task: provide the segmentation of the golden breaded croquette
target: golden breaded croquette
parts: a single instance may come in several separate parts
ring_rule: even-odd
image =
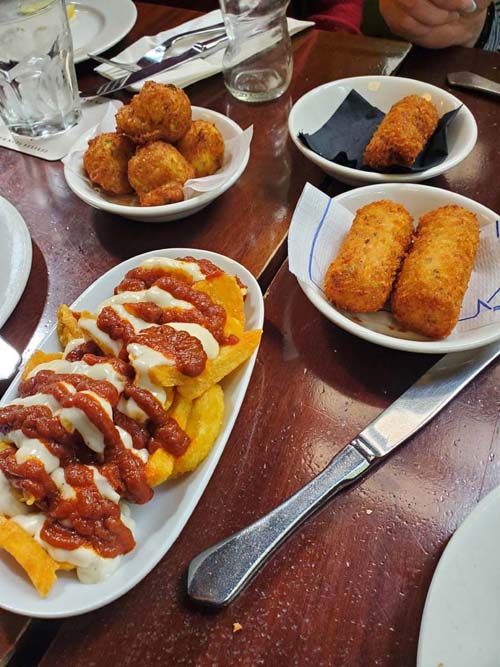
[[[392,300],[392,311],[397,320],[409,329],[435,339],[443,338],[449,335],[457,323],[462,303],[472,271],[479,241],[479,225],[476,215],[456,205],[448,205],[427,213],[420,219],[414,243],[404,262],[397,280]]]
[[[161,139],[172,143],[178,141],[187,131],[191,123],[191,105],[188,97],[184,91],[173,85],[167,85],[149,81],[144,84],[140,92],[133,97],[131,103],[120,108],[116,115],[116,122],[117,130],[128,136],[136,143],[145,143]]]
[[[365,149],[363,156],[363,161],[365,165],[375,169],[380,169],[395,166],[411,167],[436,129],[439,118],[436,106],[429,101],[417,95],[408,95],[393,105],[379,126]]]
[[[396,273],[411,241],[413,230],[412,217],[402,205],[389,200],[381,200],[366,205],[358,210],[350,230],[342,245],[338,254],[327,270],[324,288],[326,296],[336,306],[349,312],[375,312],[383,307],[390,294]]]
[[[224,140],[222,135],[213,123],[202,120],[194,120],[186,133],[177,144],[178,150],[193,166],[197,178],[214,174],[222,165],[224,153]]]
[[[181,184],[176,182],[170,182],[145,193],[139,194],[139,201],[141,206],[155,206],[176,203],[184,200],[184,196],[183,189]]]
[[[83,157],[83,167],[92,183],[100,186],[103,190],[115,194],[127,194],[133,191],[127,177],[127,163],[135,151],[135,145],[131,140],[124,136],[115,132],[100,134],[89,141],[87,149]]]
[[[128,176],[130,183],[143,202],[144,195],[168,184],[177,183],[182,186],[186,180],[194,177],[194,169],[177,150],[171,144],[161,141],[157,141],[137,148],[135,155],[130,160],[128,166]]]

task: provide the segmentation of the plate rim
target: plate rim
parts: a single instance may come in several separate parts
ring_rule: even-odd
[[[17,237],[22,244],[23,252],[22,264],[16,277],[16,287],[13,293],[13,296],[5,309],[5,314],[0,313],[0,330],[8,320],[19,302],[24,292],[31,271],[32,261],[32,240],[29,229],[23,217],[16,207],[5,197],[0,196],[0,208],[4,208],[10,221],[7,226],[13,231],[12,238],[18,233]]]
[[[234,407],[223,434],[219,434],[218,439],[224,435],[220,451],[216,450],[217,441],[204,463],[210,462],[202,472],[202,479],[195,493],[191,494],[179,519],[177,528],[169,533],[169,544],[165,550],[162,546],[156,550],[154,558],[145,566],[139,564],[135,576],[130,577],[127,583],[122,586],[118,585],[113,591],[96,602],[77,605],[70,609],[54,612],[29,608],[28,606],[21,607],[0,601],[0,609],[21,615],[36,618],[64,618],[76,616],[102,608],[120,598],[141,582],[157,565],[172,547],[190,518],[207,487],[227,444],[240,411],[251,379],[260,344],[250,358],[241,366],[242,376],[239,380],[240,385],[236,391],[237,396]],[[78,307],[81,301],[93,290],[95,283],[122,267],[125,271],[144,259],[154,256],[192,255],[196,257],[204,257],[216,262],[222,259],[224,264],[228,263],[243,279],[250,286],[257,299],[257,307],[254,313],[256,317],[255,327],[262,329],[264,324],[264,313],[265,309],[262,291],[255,276],[246,267],[236,260],[226,255],[198,248],[168,248],[154,249],[126,259],[107,270],[87,287],[69,307]],[[16,392],[24,369],[21,369],[12,380],[0,401],[0,407],[10,400],[10,394]],[[36,348],[41,350],[57,329],[55,324]],[[33,587],[34,600],[41,602]],[[138,553],[141,545],[137,544],[137,551],[131,553]],[[47,606],[50,607],[50,600],[46,599]]]
[[[116,31],[113,37],[110,37],[97,48],[89,49],[87,45],[79,48],[86,52],[80,56],[74,57],[74,65],[90,60],[86,54],[90,51],[96,55],[101,54],[115,45],[132,30],[137,20],[138,13],[137,8],[132,0],[114,0],[116,7],[120,4],[120,13],[124,21],[122,29]],[[110,21],[110,25],[114,27],[113,14],[114,7],[110,7],[110,2],[99,2],[96,0],[75,0],[74,4],[94,8],[95,5],[104,15],[105,20]],[[71,20],[70,22],[70,31],[71,29]]]
[[[288,129],[290,137],[297,148],[302,154],[326,172],[351,182],[370,184],[399,183],[412,183],[417,180],[426,180],[442,174],[459,164],[470,154],[477,142],[478,134],[478,127],[474,116],[466,104],[450,92],[435,85],[410,78],[385,75],[365,75],[361,76],[347,77],[341,79],[327,82],[316,87],[306,93],[295,102],[290,112],[288,120]],[[307,97],[312,96],[322,90],[355,81],[389,80],[397,82],[410,82],[446,97],[455,103],[456,107],[460,107],[460,114],[464,113],[470,126],[471,132],[469,139],[462,147],[458,155],[453,158],[447,157],[443,162],[420,172],[399,174],[385,174],[377,172],[369,172],[337,164],[319,155],[300,142],[298,135],[292,127],[298,107]]]
[[[487,509],[492,505],[500,504],[500,483],[483,497],[469,513],[452,534],[440,556],[432,576],[431,582],[428,589],[424,605],[419,631],[417,650],[417,662],[416,667],[428,667],[423,664],[422,647],[424,635],[427,633],[427,627],[431,619],[429,618],[431,599],[439,583],[440,574],[448,564],[448,561],[453,553],[455,544],[458,540],[457,536],[464,530],[467,530],[479,514]]]
[[[440,354],[470,350],[485,346],[500,339],[500,321],[495,332],[485,336],[479,341],[451,342],[446,339],[418,341],[395,337],[374,331],[353,321],[329,303],[314,289],[303,281],[297,278],[298,283],[308,299],[327,319],[348,332],[371,343],[392,349],[408,352],[430,354]],[[361,191],[386,189],[393,192],[403,188],[438,191],[442,193],[448,193],[445,189],[418,183],[376,183],[362,186],[349,190],[330,199],[342,205],[342,200],[354,197]],[[468,206],[472,203],[476,209],[480,209],[485,216],[499,218],[498,214],[482,204],[462,195],[452,192],[455,202],[459,200],[463,206]]]

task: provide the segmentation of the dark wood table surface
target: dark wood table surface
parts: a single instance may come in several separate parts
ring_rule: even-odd
[[[226,610],[212,615],[201,611],[186,601],[184,574],[189,561],[198,552],[270,510],[323,468],[334,453],[405,389],[435,360],[429,357],[389,351],[358,340],[327,322],[306,300],[286,267],[286,234],[294,207],[306,180],[334,194],[345,189],[302,158],[287,136],[286,121],[292,103],[308,90],[331,79],[360,74],[391,72],[405,50],[401,43],[310,30],[294,39],[295,72],[289,93],[276,103],[249,107],[230,98],[219,75],[187,89],[193,103],[227,113],[244,127],[253,123],[255,132],[250,163],[238,183],[205,211],[187,220],[163,225],[142,225],[99,212],[82,203],[67,189],[60,165],[2,149],[0,155],[0,193],[18,207],[31,229],[34,253],[33,267],[25,294],[1,333],[28,355],[54,323],[57,304],[70,301],[110,266],[139,252],[169,246],[201,247],[224,253],[245,264],[267,289],[265,333],[248,394],[221,461],[201,501],[175,545],[152,573],[130,593],[103,610],[65,621],[35,622],[0,611],[0,664],[15,646],[12,666],[73,666],[226,665],[405,666],[414,665],[421,613],[432,573],[448,538],[481,497],[499,482],[499,368],[495,365],[483,373],[430,426],[357,487],[337,498],[292,538],[241,597]],[[498,101],[457,91],[476,117],[480,135],[474,151],[461,165],[428,183],[462,193],[500,211],[496,169],[500,156],[498,133]],[[456,47],[436,54],[415,48],[400,69],[400,74],[445,86],[445,72],[471,69],[490,78],[498,77],[500,56]],[[187,20],[193,13],[138,2],[139,16],[135,29],[110,54],[141,37]],[[93,79],[89,64],[77,67],[81,83]],[[236,621],[243,629],[233,634]]]

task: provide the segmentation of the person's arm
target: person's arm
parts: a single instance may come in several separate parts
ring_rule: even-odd
[[[363,0],[313,0],[307,3],[311,14],[308,18],[316,22],[316,27],[326,30],[341,30],[356,34],[360,33],[361,20],[362,16]]]
[[[422,46],[430,48],[442,48],[455,45],[470,46],[475,46],[483,35],[491,16],[491,10],[487,11],[491,0],[379,0],[380,12],[393,33]]]

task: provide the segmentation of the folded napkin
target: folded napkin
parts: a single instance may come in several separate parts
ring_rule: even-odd
[[[154,81],[172,84],[182,88],[221,72],[224,48],[207,58],[194,60],[167,71],[154,75]],[[222,18],[220,10],[216,10],[154,36],[145,36],[113,58],[118,62],[133,63],[137,61],[148,51],[172,36],[186,31],[204,27],[221,22]],[[181,53],[189,48],[197,41],[208,39],[214,35],[210,33],[206,35],[194,36],[182,40],[178,43],[168,52],[167,56]],[[96,72],[109,79],[116,79],[125,74],[124,70],[120,71],[108,65],[102,65],[96,68]],[[288,18],[288,29],[291,36],[315,24],[309,21],[300,21]],[[148,79],[145,79],[129,87],[135,91],[139,91]]]

